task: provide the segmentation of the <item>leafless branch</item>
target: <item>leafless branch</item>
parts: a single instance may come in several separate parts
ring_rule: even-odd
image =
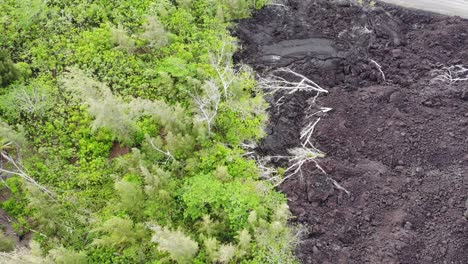
[[[263,89],[267,91],[271,94],[273,94],[279,91],[284,91],[290,94],[300,91],[313,91],[317,93],[316,97],[322,93],[328,93],[328,91],[319,86],[319,85],[308,78],[288,68],[279,68],[266,77],[259,77],[259,86]],[[293,77],[300,80],[294,81],[289,81],[282,77],[277,74],[285,74],[295,76]]]
[[[377,68],[381,74],[381,75],[383,79],[383,81],[386,81],[386,78],[381,66],[374,60],[371,60],[371,61]]]
[[[26,169],[20,160],[14,161],[16,160],[10,156],[6,151],[1,151],[0,156],[10,164],[13,166],[13,170],[5,169],[3,165],[3,163],[0,167],[0,173],[5,174],[6,174],[6,177],[13,175],[19,176],[31,184],[38,188],[49,196],[53,201],[57,202],[55,198],[55,195],[45,187],[39,184],[36,180],[29,176],[29,175]]]
[[[207,122],[208,131],[211,136],[211,132],[212,126],[218,113],[219,107],[221,100],[221,96],[218,85],[216,84],[214,80],[210,80],[205,83],[204,88],[204,95],[192,96],[194,100],[198,107],[199,113],[199,119],[203,122]]]
[[[432,73],[433,77],[434,75],[433,81],[443,82],[445,83],[454,84],[458,82],[468,81],[468,68],[462,65],[452,65],[454,66],[446,67],[441,68],[443,69],[435,70]]]
[[[312,133],[313,135],[316,125],[320,122],[321,118],[319,118],[314,122],[312,121],[306,125],[303,129],[300,134],[300,139],[304,141],[301,143],[303,147],[307,147],[307,145],[312,148],[318,151],[313,145],[311,141]],[[306,118],[308,119],[320,113],[326,113],[332,110],[332,108],[327,108],[323,107],[317,111],[312,114],[308,115]]]
[[[165,162],[166,165],[169,160],[177,161],[176,160],[174,156],[173,156],[169,150],[164,151],[156,146],[153,141],[153,139],[148,137],[147,141],[148,141],[152,148],[166,156],[167,158]]]
[[[267,5],[272,6],[276,6],[281,7],[287,10],[289,9],[289,7],[285,5],[284,0],[273,0]]]
[[[221,82],[224,98],[228,100],[229,94],[229,89],[242,70],[244,66],[242,65],[236,70],[232,65],[230,60],[231,54],[226,51],[226,46],[230,44],[229,42],[224,42],[221,49],[217,54],[211,53],[211,61],[212,65],[216,72],[218,76],[219,81]]]

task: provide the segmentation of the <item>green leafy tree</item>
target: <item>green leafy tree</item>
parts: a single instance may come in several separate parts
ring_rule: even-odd
[[[13,64],[10,58],[5,50],[0,50],[0,87],[5,87],[9,85],[11,83],[19,78],[19,72]]]

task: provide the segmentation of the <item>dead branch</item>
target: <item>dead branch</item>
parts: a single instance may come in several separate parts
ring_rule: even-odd
[[[198,107],[199,113],[199,118],[202,122],[206,122],[208,129],[208,134],[211,135],[211,129],[219,110],[219,106],[221,102],[221,96],[218,85],[216,84],[214,80],[210,80],[205,83],[204,88],[204,95],[192,96],[194,100]]]
[[[381,66],[374,60],[371,60],[371,61],[377,68],[381,74],[381,75],[383,79],[383,81],[386,81],[386,78]]]
[[[225,99],[228,99],[229,95],[229,89],[232,84],[238,76],[243,69],[244,65],[241,65],[236,71],[232,66],[230,60],[231,54],[226,51],[226,46],[230,43],[224,42],[221,49],[217,54],[211,53],[211,63],[217,74],[222,86],[223,94]]]
[[[55,195],[45,187],[39,184],[36,180],[29,176],[29,174],[23,164],[22,164],[20,159],[19,158],[16,162],[14,158],[13,158],[6,152],[1,150],[0,155],[0,156],[10,164],[13,166],[14,170],[9,170],[4,168],[3,163],[0,167],[0,173],[5,174],[6,174],[6,177],[10,177],[11,175],[15,175],[20,177],[27,181],[29,183],[33,185],[38,188],[49,196],[53,201],[57,202],[55,198]]]
[[[259,87],[266,91],[270,94],[274,94],[280,91],[284,91],[288,94],[292,94],[299,91],[312,91],[317,93],[316,97],[322,93],[328,93],[328,91],[319,86],[319,85],[306,77],[288,68],[279,68],[271,73],[270,75],[264,78],[259,76]],[[300,80],[297,81],[289,81],[282,77],[277,74],[286,74],[291,75]]]
[[[167,157],[164,163],[165,164],[167,164],[169,161],[170,160],[176,161],[175,157],[173,156],[169,150],[164,151],[156,146],[154,143],[152,138],[148,137],[147,140],[149,144],[150,144],[153,149],[159,152]]]
[[[459,82],[468,81],[468,68],[462,65],[452,65],[454,66],[446,67],[441,68],[443,69],[435,70],[431,73],[434,77],[432,81],[439,82],[447,83],[451,85],[456,83]]]

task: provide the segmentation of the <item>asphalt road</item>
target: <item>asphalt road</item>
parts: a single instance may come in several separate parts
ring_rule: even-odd
[[[450,15],[460,16],[468,19],[468,0],[381,0],[381,1],[402,6],[412,8],[424,10],[443,14]]]

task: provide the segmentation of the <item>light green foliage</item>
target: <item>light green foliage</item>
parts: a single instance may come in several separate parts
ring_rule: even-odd
[[[52,259],[53,263],[60,264],[84,264],[88,263],[87,260],[86,254],[83,252],[77,252],[61,247],[57,248],[55,248],[49,251],[48,258]]]
[[[117,192],[120,197],[120,204],[122,208],[130,214],[137,217],[140,215],[143,207],[144,196],[141,187],[137,183],[129,182],[125,180],[122,180],[115,183],[115,188]]]
[[[12,127],[5,123],[0,120],[0,151],[10,148],[9,144],[12,144],[19,148],[24,147],[26,146],[27,142],[26,138],[23,136],[24,131],[19,132],[15,131]]]
[[[172,231],[164,227],[154,226],[153,230],[155,233],[152,239],[152,241],[158,244],[158,250],[169,254],[170,258],[178,263],[191,263],[191,260],[194,258],[198,251],[198,243],[196,242],[179,230],[177,231]]]
[[[10,238],[6,236],[5,235],[1,230],[0,232],[0,252],[10,252],[14,250],[15,248],[15,242]]]
[[[118,48],[124,50],[128,52],[134,52],[136,47],[135,46],[135,41],[130,37],[125,29],[122,25],[118,25],[117,27],[111,27],[112,40]]]
[[[64,232],[65,227],[64,223],[59,220],[61,217],[60,213],[62,208],[47,195],[40,190],[36,186],[28,185],[27,186],[30,194],[29,198],[29,202],[28,206],[33,210],[33,215],[37,222],[37,225],[44,234],[49,235],[56,235],[60,234]]]
[[[237,251],[237,255],[240,259],[241,258],[247,254],[250,248],[252,240],[252,237],[247,229],[242,229],[238,234],[237,238],[238,242]]]
[[[141,224],[134,224],[132,220],[116,217],[114,217],[102,223],[104,224],[93,231],[103,233],[105,234],[103,236],[93,241],[93,245],[115,248],[121,250],[128,247],[138,244],[145,236],[145,227]]]
[[[241,0],[157,0],[108,1],[34,0],[19,1],[0,1],[0,50],[6,50],[0,58],[0,73],[8,72],[9,79],[0,92],[0,137],[2,150],[20,160],[29,176],[49,191],[33,187],[20,177],[9,177],[1,187],[10,188],[11,197],[0,205],[14,220],[14,230],[22,235],[34,229],[36,233],[32,251],[17,251],[18,259],[35,263],[294,263],[294,238],[287,224],[288,210],[284,207],[285,197],[274,190],[271,185],[258,179],[259,172],[255,161],[247,159],[239,145],[246,140],[258,140],[264,135],[262,128],[267,118],[262,93],[256,89],[253,71],[246,66],[233,66],[232,57],[237,48],[234,39],[227,30],[233,20],[248,16],[252,9],[262,7],[267,1]]]
[[[89,106],[89,112],[95,117],[92,128],[95,131],[100,128],[108,128],[116,137],[116,138],[126,143],[131,143],[136,131],[135,119],[133,121],[128,112],[128,107],[122,99],[113,95],[109,88],[103,84],[93,80],[77,69],[71,69],[69,74],[67,74],[63,81],[65,88],[79,95]]]
[[[39,244],[34,241],[31,241],[29,249],[24,248],[20,248],[10,252],[1,254],[0,257],[0,263],[11,264],[48,264],[53,263],[52,260],[43,257]]]
[[[168,39],[168,35],[164,29],[164,27],[162,24],[156,16],[148,16],[147,20],[143,26],[144,30],[144,31],[141,36],[141,37],[147,41],[148,48],[149,47],[158,49],[163,47],[167,45],[169,41]]]
[[[219,248],[218,256],[219,254],[218,261],[221,263],[225,264],[230,263],[233,259],[236,253],[236,248],[234,245],[230,244],[225,244],[227,245],[221,245]]]
[[[50,109],[54,107],[53,93],[55,92],[49,81],[42,79],[36,79],[28,85],[12,85],[11,89],[2,97],[3,101],[1,106],[5,112],[6,117],[11,120],[19,118],[19,115],[24,115],[33,118],[42,118]]]
[[[218,261],[219,257],[219,240],[218,242],[216,238],[208,238],[204,240],[204,245],[207,256],[207,260],[212,263],[216,263]]]
[[[290,214],[287,204],[282,204],[277,207],[271,222],[266,221],[262,218],[257,216],[256,212],[251,212],[249,219],[250,227],[253,231],[253,237],[254,237],[258,247],[258,253],[255,259],[264,263],[298,263],[293,254],[293,249],[295,246],[296,238],[292,230],[286,227],[285,225]]]

